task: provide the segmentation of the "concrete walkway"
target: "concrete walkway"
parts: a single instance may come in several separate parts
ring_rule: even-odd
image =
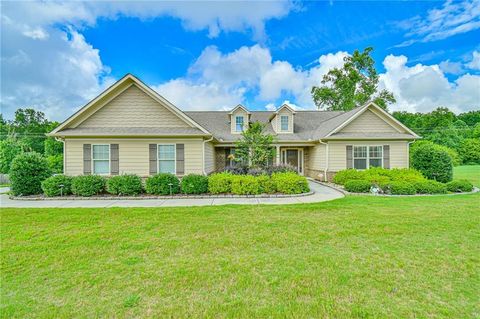
[[[204,206],[215,205],[238,204],[249,204],[253,205],[262,204],[292,204],[321,202],[344,197],[342,193],[333,189],[317,183],[309,181],[310,188],[315,193],[307,196],[283,198],[224,198],[202,199],[187,198],[179,199],[161,199],[139,200],[124,200],[120,199],[104,200],[42,200],[34,201],[12,200],[6,194],[0,195],[0,206],[3,208],[9,207],[18,208],[62,208],[95,207],[161,207],[184,206]]]

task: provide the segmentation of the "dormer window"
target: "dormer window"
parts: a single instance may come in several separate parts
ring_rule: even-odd
[[[280,117],[281,123],[281,131],[289,131],[289,116],[283,115]]]
[[[239,132],[243,132],[244,128],[244,117],[242,116],[236,116],[235,119],[236,131]]]

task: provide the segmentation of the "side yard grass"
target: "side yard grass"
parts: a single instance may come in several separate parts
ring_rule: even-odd
[[[466,166],[462,166],[454,167],[454,179],[466,179],[470,181],[474,186],[479,187],[480,187],[480,165],[464,165]]]
[[[218,318],[229,317],[394,318],[478,318],[480,314],[478,295],[480,288],[480,212],[479,208],[480,194],[469,195],[399,198],[355,196],[318,204],[286,206],[234,206],[189,208],[29,209],[2,209],[0,265],[1,275],[0,309],[3,318],[26,317],[118,317],[161,317]]]

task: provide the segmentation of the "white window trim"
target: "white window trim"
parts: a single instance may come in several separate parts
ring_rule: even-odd
[[[280,131],[284,132],[288,132],[290,131],[289,126],[290,122],[289,117],[288,115],[280,115]],[[286,118],[287,120],[287,128],[285,129],[283,129],[282,124],[282,118]]]
[[[383,156],[384,158],[384,150],[383,145],[353,145],[352,150],[352,164],[354,169],[359,170],[365,170],[363,169],[359,169],[355,168],[355,147],[365,147],[367,148],[366,153],[366,169],[370,169],[370,147],[381,147],[382,151],[382,156],[380,157],[381,161],[381,168],[384,168],[384,161]],[[373,159],[378,159],[378,157],[373,157]],[[364,159],[364,157],[360,157],[362,158],[356,158],[359,159]]]
[[[157,145],[157,172],[160,173],[160,162],[159,151],[160,147],[158,146],[174,146],[174,170],[173,174],[176,175],[177,175],[176,158],[176,143],[160,143],[158,144]]]
[[[235,132],[243,132],[245,127],[245,117],[241,115],[236,115],[235,118]],[[242,118],[242,129],[240,130],[238,130],[237,125],[238,125],[237,122],[237,118]]]
[[[111,174],[111,145],[109,144],[92,144],[91,149],[91,170],[92,174],[97,175],[104,175],[106,176]],[[104,159],[95,159],[93,158],[94,150],[94,146],[108,146],[109,151],[108,168],[108,173],[102,173],[100,174],[95,172],[94,160],[95,161],[99,161],[97,160],[104,161],[106,160]]]

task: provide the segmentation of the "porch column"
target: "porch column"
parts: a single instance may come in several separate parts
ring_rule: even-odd
[[[278,144],[276,147],[276,165],[280,165],[280,147]]]

